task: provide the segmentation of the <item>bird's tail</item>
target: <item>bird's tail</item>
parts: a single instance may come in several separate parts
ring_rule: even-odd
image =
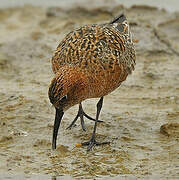
[[[128,23],[126,18],[124,14],[121,14],[121,15],[115,18],[114,17],[114,21],[113,19],[109,24],[118,31],[119,31],[120,34],[124,34],[130,36],[128,37],[132,38],[131,35],[129,28],[129,23]]]
[[[114,18],[110,23],[110,24],[117,23],[122,23],[126,20],[127,20],[124,14],[122,14],[119,16]]]

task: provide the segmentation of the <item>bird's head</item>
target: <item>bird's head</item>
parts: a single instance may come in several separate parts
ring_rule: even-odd
[[[68,109],[71,104],[71,100],[72,102],[70,95],[71,97],[72,91],[73,91],[71,86],[67,86],[70,84],[69,83],[67,80],[65,83],[65,80],[63,76],[60,75],[59,76],[57,72],[56,77],[53,78],[50,85],[48,93],[49,97],[49,99],[52,105],[57,109],[64,110]]]
[[[76,104],[80,103],[83,99],[81,91],[83,90],[84,80],[80,77],[78,72],[71,69],[67,70],[69,71],[61,70],[57,72],[55,77],[52,80],[49,89],[48,93],[50,101],[56,109],[59,109],[64,111],[68,109]]]

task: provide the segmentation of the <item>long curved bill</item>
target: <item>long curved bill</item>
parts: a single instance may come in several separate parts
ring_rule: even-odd
[[[53,135],[52,144],[52,148],[53,150],[56,149],[56,143],[58,132],[59,127],[63,116],[64,114],[63,110],[61,109],[57,109],[56,107],[56,112],[54,124]]]

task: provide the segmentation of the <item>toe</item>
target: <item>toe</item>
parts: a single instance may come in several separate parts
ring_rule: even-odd
[[[95,144],[95,142],[94,141],[90,141],[89,146],[88,144],[87,152],[91,151],[93,147]]]

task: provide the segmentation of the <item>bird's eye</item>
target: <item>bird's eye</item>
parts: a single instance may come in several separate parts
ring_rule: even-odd
[[[66,95],[62,97],[60,101],[63,102],[66,100],[67,100],[67,95]]]

